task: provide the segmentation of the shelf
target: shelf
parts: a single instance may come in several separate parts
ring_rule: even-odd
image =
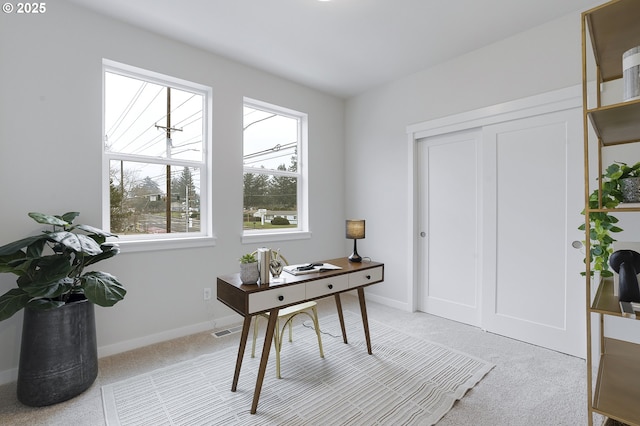
[[[640,141],[640,123],[637,118],[640,117],[640,100],[636,100],[623,103],[616,104],[590,110],[587,113],[596,134],[602,141],[603,145],[612,145]],[[640,6],[640,0],[636,3]],[[640,8],[638,13],[640,14]]]
[[[636,46],[640,45],[640,26],[637,21],[640,14],[640,0],[621,0],[616,2],[611,2],[592,9],[584,13],[593,48],[596,65],[600,67],[601,77],[603,82],[614,80],[622,77],[622,56],[625,51]]]
[[[593,213],[596,212],[615,213],[618,212],[640,212],[640,203],[620,203],[617,207],[613,208],[591,209],[585,209],[585,212]]]
[[[600,360],[597,382],[594,394],[593,409],[602,414],[629,424],[640,425],[640,384],[638,380],[640,376],[640,345],[614,339],[605,338],[604,353]]]
[[[613,278],[603,278],[598,288],[591,307],[592,312],[622,317],[619,301],[618,297],[614,295],[614,282]],[[638,315],[636,319],[640,320],[640,315]],[[640,382],[636,385],[640,388]],[[640,364],[640,360],[638,360],[639,366]]]
[[[584,141],[585,155],[585,186],[588,191],[592,188],[590,166],[596,159],[601,173],[602,157],[606,147],[640,142],[640,99],[601,106],[603,85],[599,83],[623,79],[623,54],[628,50],[640,45],[640,0],[611,0],[582,13],[582,70],[584,119],[598,139],[597,144],[591,132],[585,127]],[[617,421],[634,426],[640,426],[640,344],[605,337],[604,315],[623,318],[618,297],[614,295],[614,278],[601,279],[593,296],[591,280],[587,279],[587,301],[593,300],[591,304],[586,303],[587,319],[587,377],[589,401],[588,412],[588,426],[594,426],[593,414],[598,413]],[[616,208],[590,208],[587,201],[584,212],[588,220],[590,214],[600,212],[613,213],[640,212],[640,203],[619,204]],[[598,107],[589,109],[587,95],[595,77]],[[592,337],[592,314],[599,314],[600,326],[598,339]],[[596,365],[592,359],[595,341],[602,342],[600,362]],[[598,364],[598,373],[594,378],[592,368]],[[632,144],[633,152],[640,146]],[[592,49],[593,61],[589,54],[588,49]],[[640,321],[640,315],[635,316]]]

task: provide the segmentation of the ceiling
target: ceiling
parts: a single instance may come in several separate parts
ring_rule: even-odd
[[[586,10],[594,6],[593,0],[267,0],[68,0],[74,3],[132,24],[346,99],[379,85],[408,75],[570,13]]]

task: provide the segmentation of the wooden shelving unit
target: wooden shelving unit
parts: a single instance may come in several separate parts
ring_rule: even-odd
[[[640,134],[640,121],[637,120],[640,115],[640,99],[636,101],[621,103],[593,109],[587,113],[597,137],[601,140],[604,146],[635,142],[638,134]]]
[[[593,411],[627,424],[637,425],[640,420],[640,387],[637,382],[640,377],[640,345],[614,339],[604,338],[604,352],[601,356],[596,385],[593,397]]]
[[[602,106],[600,91],[603,83],[622,79],[622,56],[626,50],[640,45],[640,0],[613,0],[582,13],[583,100],[585,159],[585,195],[591,194],[589,164],[591,155],[596,155],[599,169],[597,175],[602,176],[602,151],[612,146],[640,142],[640,100]],[[622,317],[618,299],[614,294],[613,279],[603,279],[598,283],[596,292],[592,300],[590,271],[587,265],[587,380],[589,425],[593,426],[593,414],[597,413],[631,426],[640,426],[640,344],[609,338],[604,335],[604,317],[609,316]],[[587,201],[585,211],[586,224],[589,229],[589,215],[595,212],[640,212],[640,205],[629,205],[614,209],[590,209]],[[600,341],[600,356],[597,361],[598,372],[594,379],[593,371],[594,363],[592,353],[593,337]],[[596,107],[589,106],[587,96],[589,84],[596,84]],[[589,81],[587,59],[589,54],[593,55],[595,66],[595,81]],[[601,324],[599,337],[592,336],[592,315],[597,316]],[[598,139],[594,143],[589,141],[591,129]],[[586,252],[590,250],[589,241],[587,237]]]

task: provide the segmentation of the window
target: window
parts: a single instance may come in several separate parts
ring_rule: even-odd
[[[306,208],[307,192],[305,162],[307,123],[306,114],[271,105],[258,101],[245,99],[243,117],[243,234],[246,242],[254,236],[256,240],[270,240],[265,237],[278,235],[276,239],[298,238],[303,237],[308,230]]]
[[[211,90],[203,86],[112,62],[104,61],[104,149],[103,198],[104,202],[103,227],[120,236],[119,241],[187,241],[211,237],[209,178],[210,174],[209,143],[210,125],[209,115]]]

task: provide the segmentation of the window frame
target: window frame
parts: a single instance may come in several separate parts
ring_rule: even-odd
[[[268,112],[295,119],[299,122],[298,131],[297,162],[297,172],[292,172],[269,169],[242,166],[242,177],[246,172],[257,174],[292,177],[297,177],[297,228],[270,230],[246,230],[242,227],[242,243],[255,243],[307,239],[311,237],[311,233],[309,229],[308,200],[308,158],[307,154],[308,148],[308,114],[281,106],[247,97],[243,97],[243,108],[246,106]],[[243,147],[242,154],[244,157],[244,133],[243,136]],[[244,184],[242,194],[244,200]],[[241,208],[244,209],[244,201]]]
[[[139,162],[149,164],[165,164],[169,163],[173,166],[200,167],[200,232],[182,232],[178,233],[121,235],[113,240],[119,244],[123,252],[145,251],[197,247],[214,246],[216,238],[213,232],[212,209],[213,205],[212,184],[212,121],[213,92],[211,87],[114,61],[103,58],[102,67],[102,131],[101,135],[102,167],[101,193],[102,197],[102,229],[110,230],[110,160],[119,160]],[[203,121],[202,161],[186,160],[149,157],[107,151],[105,140],[106,128],[105,115],[106,86],[105,81],[107,72],[141,80],[177,89],[196,93],[204,97],[202,117]]]

